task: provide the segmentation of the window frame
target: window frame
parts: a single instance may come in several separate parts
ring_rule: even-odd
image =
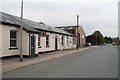
[[[73,45],[76,45],[77,43],[77,38],[75,37],[73,37]]]
[[[64,47],[64,36],[62,36],[61,39],[61,43]]]
[[[11,49],[14,48],[12,49],[17,49],[17,30],[11,29],[10,31],[10,49]],[[12,33],[11,32],[15,32],[15,37],[13,38],[12,34],[11,36]],[[16,42],[14,43],[16,44],[12,44],[12,41]]]
[[[39,32],[38,37],[38,48],[41,48],[41,34]]]

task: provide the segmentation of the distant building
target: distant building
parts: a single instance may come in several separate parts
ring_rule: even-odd
[[[52,51],[66,49],[76,48],[76,36],[66,31],[56,28],[52,27],[41,22],[35,22],[27,19],[23,19],[23,28],[22,35],[23,33],[22,40],[22,45],[23,55],[26,56],[32,57],[36,55],[38,55],[38,53],[49,51]],[[0,15],[2,15],[2,19],[0,19],[0,51],[0,57],[3,57],[16,55],[20,55],[20,33],[21,29],[20,28],[21,24],[21,20],[20,17],[15,16],[5,13],[0,12]]]
[[[80,46],[84,46],[86,43],[85,35],[86,35],[84,30],[83,30],[82,26],[62,26],[58,27],[55,27],[63,30],[64,30],[76,36],[77,36],[78,42],[79,47]],[[78,30],[78,31],[77,32],[77,30]]]

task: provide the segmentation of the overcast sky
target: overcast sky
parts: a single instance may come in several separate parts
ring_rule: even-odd
[[[104,36],[109,36],[114,37],[118,36],[118,0],[82,0],[58,0],[53,0],[50,2],[47,1],[49,0],[44,0],[44,2],[41,0],[24,0],[24,18],[26,18],[34,21],[41,22],[42,22],[48,25],[55,26],[75,25],[76,25],[76,15],[78,15],[80,16],[80,20],[79,22],[81,26],[82,24],[84,31],[85,29],[86,35],[88,35],[92,34],[95,30],[99,30],[103,35]],[[20,16],[20,0],[11,0],[11,2],[8,2],[8,0],[2,0],[4,1],[0,1],[1,2],[1,6],[0,11],[8,13],[13,15]]]

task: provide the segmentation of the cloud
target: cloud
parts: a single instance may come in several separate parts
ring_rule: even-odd
[[[38,1],[32,2],[27,2],[27,0],[25,0],[24,5],[24,18],[30,19],[39,22],[41,21],[49,25],[55,26],[66,25],[75,25],[76,23],[76,15],[80,15],[80,23],[83,27],[87,35],[91,34],[93,31],[98,29],[104,34],[102,35],[113,36],[117,36],[118,34],[117,30],[118,28],[118,19],[117,21],[118,16],[117,5],[118,7],[117,1],[119,0],[110,0],[110,2],[101,0],[98,1],[94,0],[90,0],[93,2],[86,0],[83,2],[66,2],[68,1],[60,2],[42,2]],[[4,2],[2,5],[2,9],[1,11],[9,13],[15,15],[20,16],[20,2]]]

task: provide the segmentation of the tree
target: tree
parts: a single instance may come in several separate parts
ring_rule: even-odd
[[[103,35],[99,32],[101,31],[95,31],[93,34],[86,37],[86,41],[87,43],[91,43],[93,45],[100,45],[104,44],[104,40]]]
[[[109,37],[105,36],[104,38],[104,42],[108,44],[111,44],[113,42],[111,37]]]

